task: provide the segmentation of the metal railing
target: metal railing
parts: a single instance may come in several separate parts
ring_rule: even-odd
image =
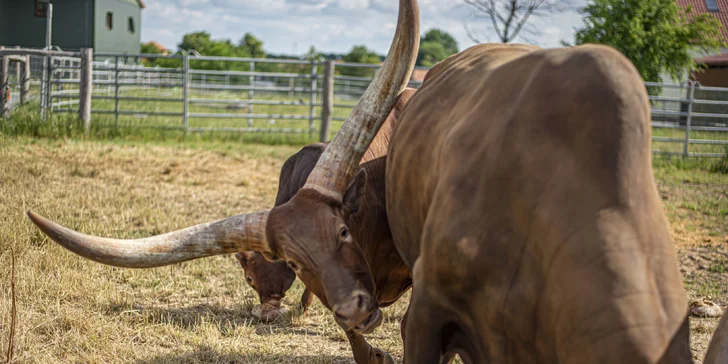
[[[708,157],[728,157],[728,88],[706,87],[693,80],[682,84],[667,84],[646,82],[647,87],[658,87],[664,89],[660,96],[649,96],[653,105],[651,110],[653,133],[652,131],[653,152],[657,154]]]
[[[93,91],[88,99],[91,118],[95,125],[102,126],[177,129],[187,132],[221,131],[255,133],[296,133],[314,136],[318,130],[324,130],[319,139],[328,140],[330,132],[336,131],[369,85],[380,66],[372,64],[340,63],[287,59],[264,59],[202,56],[186,54],[169,55],[96,53],[91,58],[92,80],[87,87]],[[704,87],[695,82],[675,84],[645,82],[647,89],[660,88],[651,99],[653,151],[657,154],[710,157],[728,157],[728,88]],[[30,90],[39,90],[41,113],[77,113],[82,109],[84,86],[81,82],[84,64],[80,53],[49,51],[0,49],[0,56],[9,54],[29,56],[31,65]],[[168,66],[147,67],[138,63],[145,59],[167,60]],[[421,82],[412,80],[408,86],[418,88]],[[18,80],[10,86],[21,87]]]

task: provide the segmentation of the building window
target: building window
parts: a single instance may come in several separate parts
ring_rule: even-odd
[[[705,0],[708,11],[713,12],[717,12],[719,11],[716,0]]]
[[[106,29],[108,30],[112,30],[113,28],[113,12],[107,12],[106,15]]]
[[[135,26],[134,19],[131,17],[129,17],[128,20],[128,31],[132,34],[136,33],[135,32]]]

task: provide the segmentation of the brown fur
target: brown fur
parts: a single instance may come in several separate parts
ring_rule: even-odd
[[[413,292],[406,326],[405,363],[435,363],[445,351],[457,351],[466,362],[586,363],[591,362],[653,363],[692,363],[688,340],[686,297],[666,219],[652,176],[649,104],[642,79],[629,61],[612,48],[591,45],[546,50],[524,45],[476,45],[435,66],[402,114],[389,147],[386,177],[388,215],[395,241],[404,261],[413,269]]]

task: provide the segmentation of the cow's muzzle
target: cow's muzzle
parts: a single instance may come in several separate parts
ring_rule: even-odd
[[[340,304],[334,305],[333,310],[337,323],[346,331],[352,330],[364,334],[368,334],[381,324],[383,316],[379,308],[375,299],[369,294],[363,291],[358,290],[353,292],[347,300]]]

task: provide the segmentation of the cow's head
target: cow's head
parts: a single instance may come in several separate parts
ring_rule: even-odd
[[[259,251],[271,261],[282,260],[315,292],[321,301],[335,313],[336,320],[344,330],[356,330],[366,333],[374,329],[381,321],[382,316],[376,302],[373,279],[363,254],[353,241],[345,221],[346,214],[355,213],[365,186],[365,175],[356,173],[360,160],[406,86],[412,73],[419,46],[419,12],[416,0],[400,0],[397,30],[387,58],[364,94],[319,159],[304,185],[291,200],[270,210],[239,215],[144,239],[122,240],[94,237],[68,229],[31,212],[28,216],[45,234],[68,249],[84,257],[109,265],[140,268],[162,266],[203,257],[247,251]]]
[[[296,278],[295,273],[288,269],[285,262],[270,262],[265,259],[261,253],[249,251],[236,253],[235,256],[244,270],[246,283],[258,293],[261,305],[267,304],[273,308],[280,308],[282,299],[285,297],[285,293],[291,286]]]

